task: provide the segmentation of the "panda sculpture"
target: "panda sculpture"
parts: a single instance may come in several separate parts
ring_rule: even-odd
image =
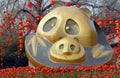
[[[50,12],[45,16],[43,18],[40,22],[37,29],[36,33],[33,33],[27,36],[25,42],[26,54],[30,62],[33,66],[42,66],[53,67],[70,65],[74,66],[83,65],[83,64],[87,66],[92,65],[98,65],[107,64],[111,64],[113,59],[113,50],[109,44],[108,43],[105,35],[99,27],[96,22],[91,19],[92,16],[90,11],[86,8],[77,9],[77,8],[63,6],[61,7],[55,8],[54,10]]]

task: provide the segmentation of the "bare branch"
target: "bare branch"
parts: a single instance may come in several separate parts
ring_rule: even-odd
[[[47,9],[51,7],[50,3],[49,5],[45,7],[42,11],[43,12],[47,10]]]
[[[19,10],[16,14],[16,16],[21,12],[25,12],[29,14],[35,19],[35,16],[27,10],[23,9]]]
[[[8,10],[8,7],[10,0],[8,0],[8,3],[6,5],[6,10]]]
[[[109,4],[106,6],[110,6],[116,3],[118,0],[112,0],[114,1]]]
[[[17,1],[18,1],[20,0],[15,0],[12,8],[11,12],[13,12],[14,8],[15,5]]]
[[[39,10],[35,4],[33,4],[33,7],[37,10],[35,11],[39,11]]]
[[[111,8],[111,6],[107,6],[107,9],[116,11],[120,11],[119,9]]]
[[[71,2],[76,4],[81,0],[76,0],[78,1],[71,0]]]
[[[110,6],[116,3],[118,0],[112,0],[114,1],[107,5],[95,5],[89,2],[85,2],[81,1],[80,3],[80,0],[79,0],[78,4],[83,5],[92,6],[90,7],[97,8],[102,8]],[[72,4],[75,5],[77,4]]]
[[[42,7],[46,7],[44,6],[50,1],[48,0],[42,5]]]
[[[26,0],[23,7],[24,10],[26,4]]]

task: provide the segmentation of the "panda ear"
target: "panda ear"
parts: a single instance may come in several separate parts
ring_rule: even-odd
[[[90,19],[92,18],[92,14],[90,10],[87,8],[80,8],[80,10],[84,12]]]
[[[58,7],[65,6],[65,4],[61,1],[55,1],[57,2],[53,5],[52,6],[52,10]]]

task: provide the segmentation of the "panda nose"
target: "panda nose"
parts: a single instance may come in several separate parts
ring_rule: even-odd
[[[70,54],[74,53],[75,49],[76,48],[74,44],[60,44],[59,49],[61,49],[62,53],[62,54],[67,55],[72,55]]]

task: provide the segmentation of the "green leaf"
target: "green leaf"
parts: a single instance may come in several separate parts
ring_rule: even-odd
[[[42,76],[42,78],[46,78],[46,76]]]
[[[4,76],[3,74],[0,78],[4,78]]]
[[[91,77],[94,78],[94,74],[91,74]]]
[[[24,78],[24,75],[22,73],[21,78]]]
[[[69,74],[67,73],[65,78],[69,78]]]
[[[118,74],[114,74],[113,77],[114,78],[118,78]]]
[[[52,76],[51,74],[49,78],[52,78]]]
[[[63,75],[61,75],[60,78],[65,78],[65,76]]]
[[[41,74],[40,76],[40,72],[38,72],[38,78],[40,78]]]
[[[77,72],[74,72],[73,78],[78,78],[78,76]]]

